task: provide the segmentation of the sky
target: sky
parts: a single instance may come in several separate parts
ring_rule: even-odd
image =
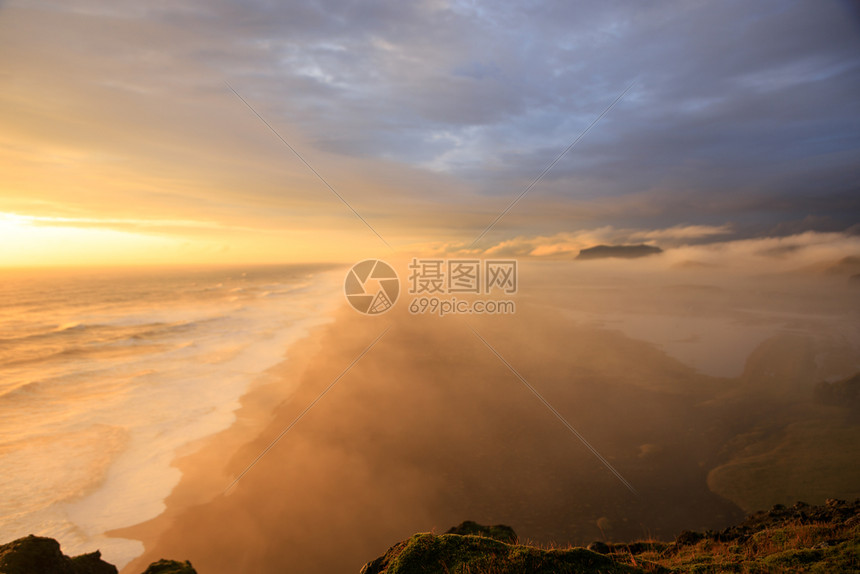
[[[526,256],[567,255],[598,242],[646,242],[666,247],[787,237],[830,237],[843,244],[860,233],[860,9],[849,1],[465,2],[438,0],[398,2],[188,0],[184,1],[6,0],[0,8],[0,266],[337,261],[413,251],[511,253]],[[551,169],[488,231],[487,227],[557,158]]]

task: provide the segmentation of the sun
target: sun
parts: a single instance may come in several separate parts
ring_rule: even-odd
[[[149,262],[155,253],[163,256],[178,247],[179,241],[172,238],[75,224],[66,220],[28,216],[11,213],[0,213],[0,267],[69,266],[73,265],[132,264]]]

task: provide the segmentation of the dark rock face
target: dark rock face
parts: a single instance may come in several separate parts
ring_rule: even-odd
[[[113,565],[101,560],[101,555],[99,551],[90,553],[71,558],[75,574],[117,574],[117,568]]]
[[[162,559],[154,563],[150,564],[143,574],[198,574],[189,561],[180,562],[176,561]]]
[[[102,560],[99,551],[74,557],[65,556],[60,549],[60,545],[55,539],[31,535],[0,546],[0,574],[119,574],[116,567]],[[148,567],[144,574],[198,574],[189,562],[178,562],[170,560],[160,560]]]
[[[118,574],[115,566],[101,560],[101,556],[99,551],[72,558],[66,556],[61,552],[59,543],[53,539],[31,535],[0,546],[0,573],[7,574]]]
[[[658,247],[643,244],[637,245],[600,245],[581,250],[576,259],[582,260],[608,258],[625,258],[629,259],[642,257],[662,253],[662,249]]]
[[[480,536],[497,540],[510,544],[517,544],[518,538],[515,532],[511,527],[504,525],[485,526],[472,521],[465,521],[459,525],[451,528],[445,533],[452,534]]]

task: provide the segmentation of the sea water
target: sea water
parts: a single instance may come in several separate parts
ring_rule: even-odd
[[[100,549],[105,559],[121,567],[144,551],[139,541],[107,537],[104,532],[149,520],[164,511],[164,501],[181,477],[171,463],[181,447],[231,426],[240,398],[259,374],[285,359],[286,349],[312,327],[328,321],[335,307],[342,303],[341,272],[330,267],[308,265],[181,270],[2,272],[0,279],[0,544],[30,534],[55,537],[70,556]]]

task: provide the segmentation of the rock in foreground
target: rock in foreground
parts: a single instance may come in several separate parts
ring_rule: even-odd
[[[457,572],[472,574],[536,574],[647,573],[740,572],[800,573],[860,572],[860,501],[828,500],[824,506],[812,506],[800,503],[791,507],[777,506],[769,511],[755,513],[739,524],[719,532],[682,532],[674,542],[641,541],[629,543],[592,543],[588,548],[544,549],[516,544],[516,534],[508,527],[487,527],[468,521],[442,535],[418,534],[393,546],[382,556],[364,566],[361,574],[449,574]],[[510,543],[498,539],[493,533],[501,533]]]
[[[198,574],[189,561],[181,562],[162,559],[149,565],[143,574]]]
[[[99,551],[72,558],[64,555],[61,551],[59,543],[53,539],[31,535],[0,546],[0,574],[118,574],[115,566],[101,560],[101,556]]]
[[[117,574],[117,568],[101,559],[101,555],[99,551],[74,557],[65,556],[60,549],[60,545],[55,539],[31,535],[0,546],[0,574]],[[197,574],[189,562],[182,563],[168,560],[161,560],[148,567],[144,574]]]
[[[448,530],[445,534],[471,535],[494,539],[509,544],[518,544],[518,538],[514,530],[509,526],[503,525],[485,526],[472,521],[465,521],[459,525]]]
[[[544,550],[532,547],[507,544],[494,539],[481,536],[451,534],[435,535],[427,533],[417,535],[392,547],[386,554],[363,567],[360,574],[446,574],[456,572],[508,574],[583,574],[599,572],[603,574],[631,574],[645,572],[637,568],[617,562],[610,558],[582,548]]]

